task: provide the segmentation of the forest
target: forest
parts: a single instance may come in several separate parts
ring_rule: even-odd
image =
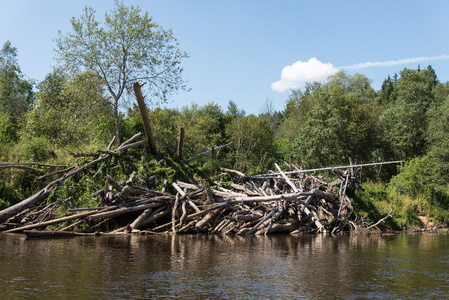
[[[212,155],[203,156],[190,162],[188,167],[200,169],[203,175],[211,178],[218,175],[220,168],[235,169],[249,175],[266,173],[284,162],[293,162],[304,169],[311,169],[347,165],[351,159],[355,164],[363,164],[402,160],[402,165],[388,165],[364,168],[360,175],[360,181],[364,191],[349,187],[347,192],[351,199],[356,217],[374,222],[392,213],[393,217],[386,221],[385,226],[394,230],[427,226],[419,216],[424,216],[435,226],[445,226],[449,221],[449,97],[449,82],[440,82],[432,66],[413,69],[405,68],[392,75],[387,75],[379,91],[373,89],[369,78],[362,74],[351,75],[343,71],[331,76],[324,82],[310,82],[303,89],[292,90],[282,111],[274,111],[272,103],[267,100],[260,115],[248,114],[233,101],[222,107],[213,102],[213,95],[209,104],[202,106],[194,104],[179,108],[166,108],[162,105],[173,91],[186,88],[181,76],[181,61],[189,56],[180,50],[171,32],[159,32],[159,48],[136,61],[134,56],[127,57],[122,55],[96,60],[77,44],[86,32],[81,30],[82,25],[94,28],[90,32],[107,35],[93,20],[94,12],[86,8],[84,16],[78,20],[72,20],[74,33],[59,36],[57,44],[60,65],[38,83],[21,72],[17,49],[7,40],[0,51],[0,210],[19,202],[42,188],[46,182],[42,175],[86,162],[86,155],[107,148],[115,135],[117,145],[144,131],[138,106],[133,93],[129,91],[137,78],[145,78],[148,98],[160,98],[162,106],[148,102],[148,113],[159,154],[153,156],[146,147],[135,149],[133,167],[117,163],[116,178],[125,177],[130,168],[137,170],[150,169],[156,174],[160,168],[154,161],[166,157],[180,161],[176,154],[180,124],[186,130],[183,139],[183,157],[187,158],[228,143],[233,143]],[[78,181],[74,178],[68,180],[45,201],[73,197],[79,206],[92,206],[94,171],[88,181]],[[141,16],[139,10],[119,4],[105,25],[124,27],[121,23],[126,16],[140,26],[157,27],[146,14]],[[174,172],[162,170],[165,175],[151,184],[162,187],[164,179],[171,180]],[[126,33],[141,40],[157,38],[130,30]],[[132,64],[141,70],[137,76],[120,64],[128,58],[126,68]],[[325,179],[333,176],[331,172],[320,173]],[[157,64],[146,69],[149,60]],[[124,49],[125,42],[133,39],[118,41]],[[101,49],[94,55],[99,55],[109,49]],[[130,47],[134,51],[141,51],[134,45]],[[170,71],[166,73],[159,72],[158,68]],[[95,60],[107,65],[96,65]]]

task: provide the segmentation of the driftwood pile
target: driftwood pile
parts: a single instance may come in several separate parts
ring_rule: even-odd
[[[292,160],[288,166],[291,171],[285,172],[276,164],[277,171],[262,175],[249,176],[239,171],[220,168],[221,175],[232,177],[232,182],[219,183],[209,178],[191,178],[190,183],[175,180],[169,183],[166,178],[164,187],[160,190],[150,189],[146,183],[154,181],[158,174],[131,174],[125,182],[118,182],[106,172],[104,187],[92,195],[98,205],[94,207],[74,207],[77,199],[59,199],[51,203],[44,201],[70,178],[89,181],[89,178],[83,179],[83,174],[86,170],[99,169],[101,164],[113,158],[131,160],[126,152],[135,147],[147,145],[152,155],[158,155],[141,88],[142,84],[135,82],[134,88],[145,132],[146,140],[135,142],[141,134],[137,134],[111,151],[114,139],[105,150],[87,154],[83,153],[71,154],[76,157],[85,156],[94,158],[80,167],[71,167],[35,178],[41,180],[63,175],[47,184],[44,188],[26,199],[0,212],[0,232],[24,232],[30,235],[73,235],[88,234],[159,233],[163,232],[182,233],[237,234],[241,235],[302,232],[307,233],[333,233],[356,230],[360,227],[368,227],[364,223],[358,225],[349,219],[354,212],[350,200],[346,195],[346,189],[349,183],[361,189],[357,177],[363,166],[368,166],[402,162],[390,162],[361,165],[352,165],[345,167],[302,170],[293,165]],[[200,156],[210,153],[214,156],[221,149],[231,144],[217,147],[183,161],[182,146],[185,126],[181,124],[176,158],[170,150],[171,156],[188,167],[188,163]],[[324,182],[322,177],[306,175],[311,172],[328,170],[333,172],[337,179],[331,183]],[[7,164],[0,167],[5,168],[15,167],[35,171],[27,165]],[[384,219],[369,227],[374,227]],[[61,211],[67,213],[61,217]]]
[[[294,171],[285,172],[276,164],[277,172],[261,175],[248,176],[240,171],[220,168],[221,175],[227,175],[233,179],[232,183],[221,184],[210,179],[198,178],[195,183],[176,181],[170,183],[166,180],[166,186],[158,191],[149,188],[139,180],[134,171],[126,182],[117,182],[110,176],[106,174],[104,187],[92,194],[99,204],[95,207],[73,207],[74,199],[70,198],[43,205],[44,200],[69,178],[76,176],[81,180],[84,171],[89,168],[97,168],[99,164],[113,157],[121,158],[124,154],[124,150],[143,145],[147,141],[133,142],[140,136],[139,133],[112,152],[110,144],[107,150],[98,152],[98,156],[81,167],[69,169],[63,176],[51,182],[40,191],[19,203],[0,212],[0,230],[6,232],[25,232],[29,234],[73,235],[91,233],[155,233],[159,232],[186,233],[237,234],[241,235],[302,232],[307,233],[329,232],[334,233],[353,230],[357,227],[350,219],[353,209],[350,199],[346,196],[345,191],[348,184],[357,184],[357,169],[349,168],[344,172],[333,170],[338,179],[330,183],[324,182],[321,177],[309,176],[298,168]],[[55,217],[55,211],[62,206],[68,207],[66,216]],[[200,183],[207,182],[207,187]]]

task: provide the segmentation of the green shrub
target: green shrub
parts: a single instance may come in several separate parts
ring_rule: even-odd
[[[18,194],[12,187],[12,186],[4,182],[0,182],[0,209],[4,209],[11,205],[16,203],[20,201],[20,198]]]
[[[418,211],[416,207],[417,200],[409,195],[397,193],[397,192],[380,183],[367,182],[362,185],[366,192],[361,192],[357,191],[354,195],[353,200],[353,204],[356,215],[375,222],[385,216],[391,211],[393,218],[386,219],[385,226],[397,230],[414,226],[421,226],[422,224],[418,217]]]
[[[396,195],[396,207],[402,207],[402,211],[401,215],[407,216],[405,223],[416,224],[416,220],[412,213],[406,210],[412,205],[414,213],[417,217],[417,213],[428,216],[434,222],[438,224],[447,224],[449,221],[449,192],[446,187],[439,186],[432,181],[433,173],[431,161],[427,156],[415,158],[408,162],[397,176],[393,177],[388,186],[389,193]]]
[[[414,197],[423,191],[424,187],[431,181],[432,169],[428,157],[416,157],[408,162],[402,169],[399,174],[392,178],[388,185],[389,189],[393,190],[398,193],[402,194],[406,194],[410,195]]]
[[[46,138],[37,136],[31,137],[22,137],[18,144],[16,145],[17,151],[20,157],[23,161],[40,162],[48,160],[50,158],[49,149],[50,149],[48,140]]]
[[[11,118],[3,112],[0,111],[0,145],[4,144],[8,144],[14,142],[17,138],[16,133],[16,129],[11,121]]]

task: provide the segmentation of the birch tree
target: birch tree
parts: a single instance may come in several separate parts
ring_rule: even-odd
[[[65,34],[59,32],[56,42],[57,46],[55,50],[57,59],[64,67],[68,71],[74,74],[80,71],[93,71],[102,81],[109,95],[114,112],[116,135],[120,143],[120,136],[119,107],[127,107],[126,93],[132,91],[132,83],[137,82],[147,82],[146,87],[148,95],[159,101],[165,102],[170,94],[181,89],[185,89],[185,83],[181,76],[183,70],[180,65],[182,59],[189,56],[179,49],[179,44],[173,35],[172,30],[166,30],[153,21],[147,12],[143,13],[139,7],[127,6],[117,1],[111,13],[106,13],[103,25],[95,19],[95,10],[91,7],[86,6],[83,14],[79,19],[71,18],[72,31]]]

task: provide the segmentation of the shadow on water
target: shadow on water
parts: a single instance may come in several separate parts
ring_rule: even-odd
[[[449,237],[445,234],[424,234],[380,236],[351,235],[331,236],[306,236],[286,235],[245,237],[216,235],[177,235],[138,236],[134,235],[44,239],[15,234],[0,234],[0,289],[6,299],[29,297],[76,298],[140,299],[159,298],[208,299],[390,299],[443,299],[449,290]]]

